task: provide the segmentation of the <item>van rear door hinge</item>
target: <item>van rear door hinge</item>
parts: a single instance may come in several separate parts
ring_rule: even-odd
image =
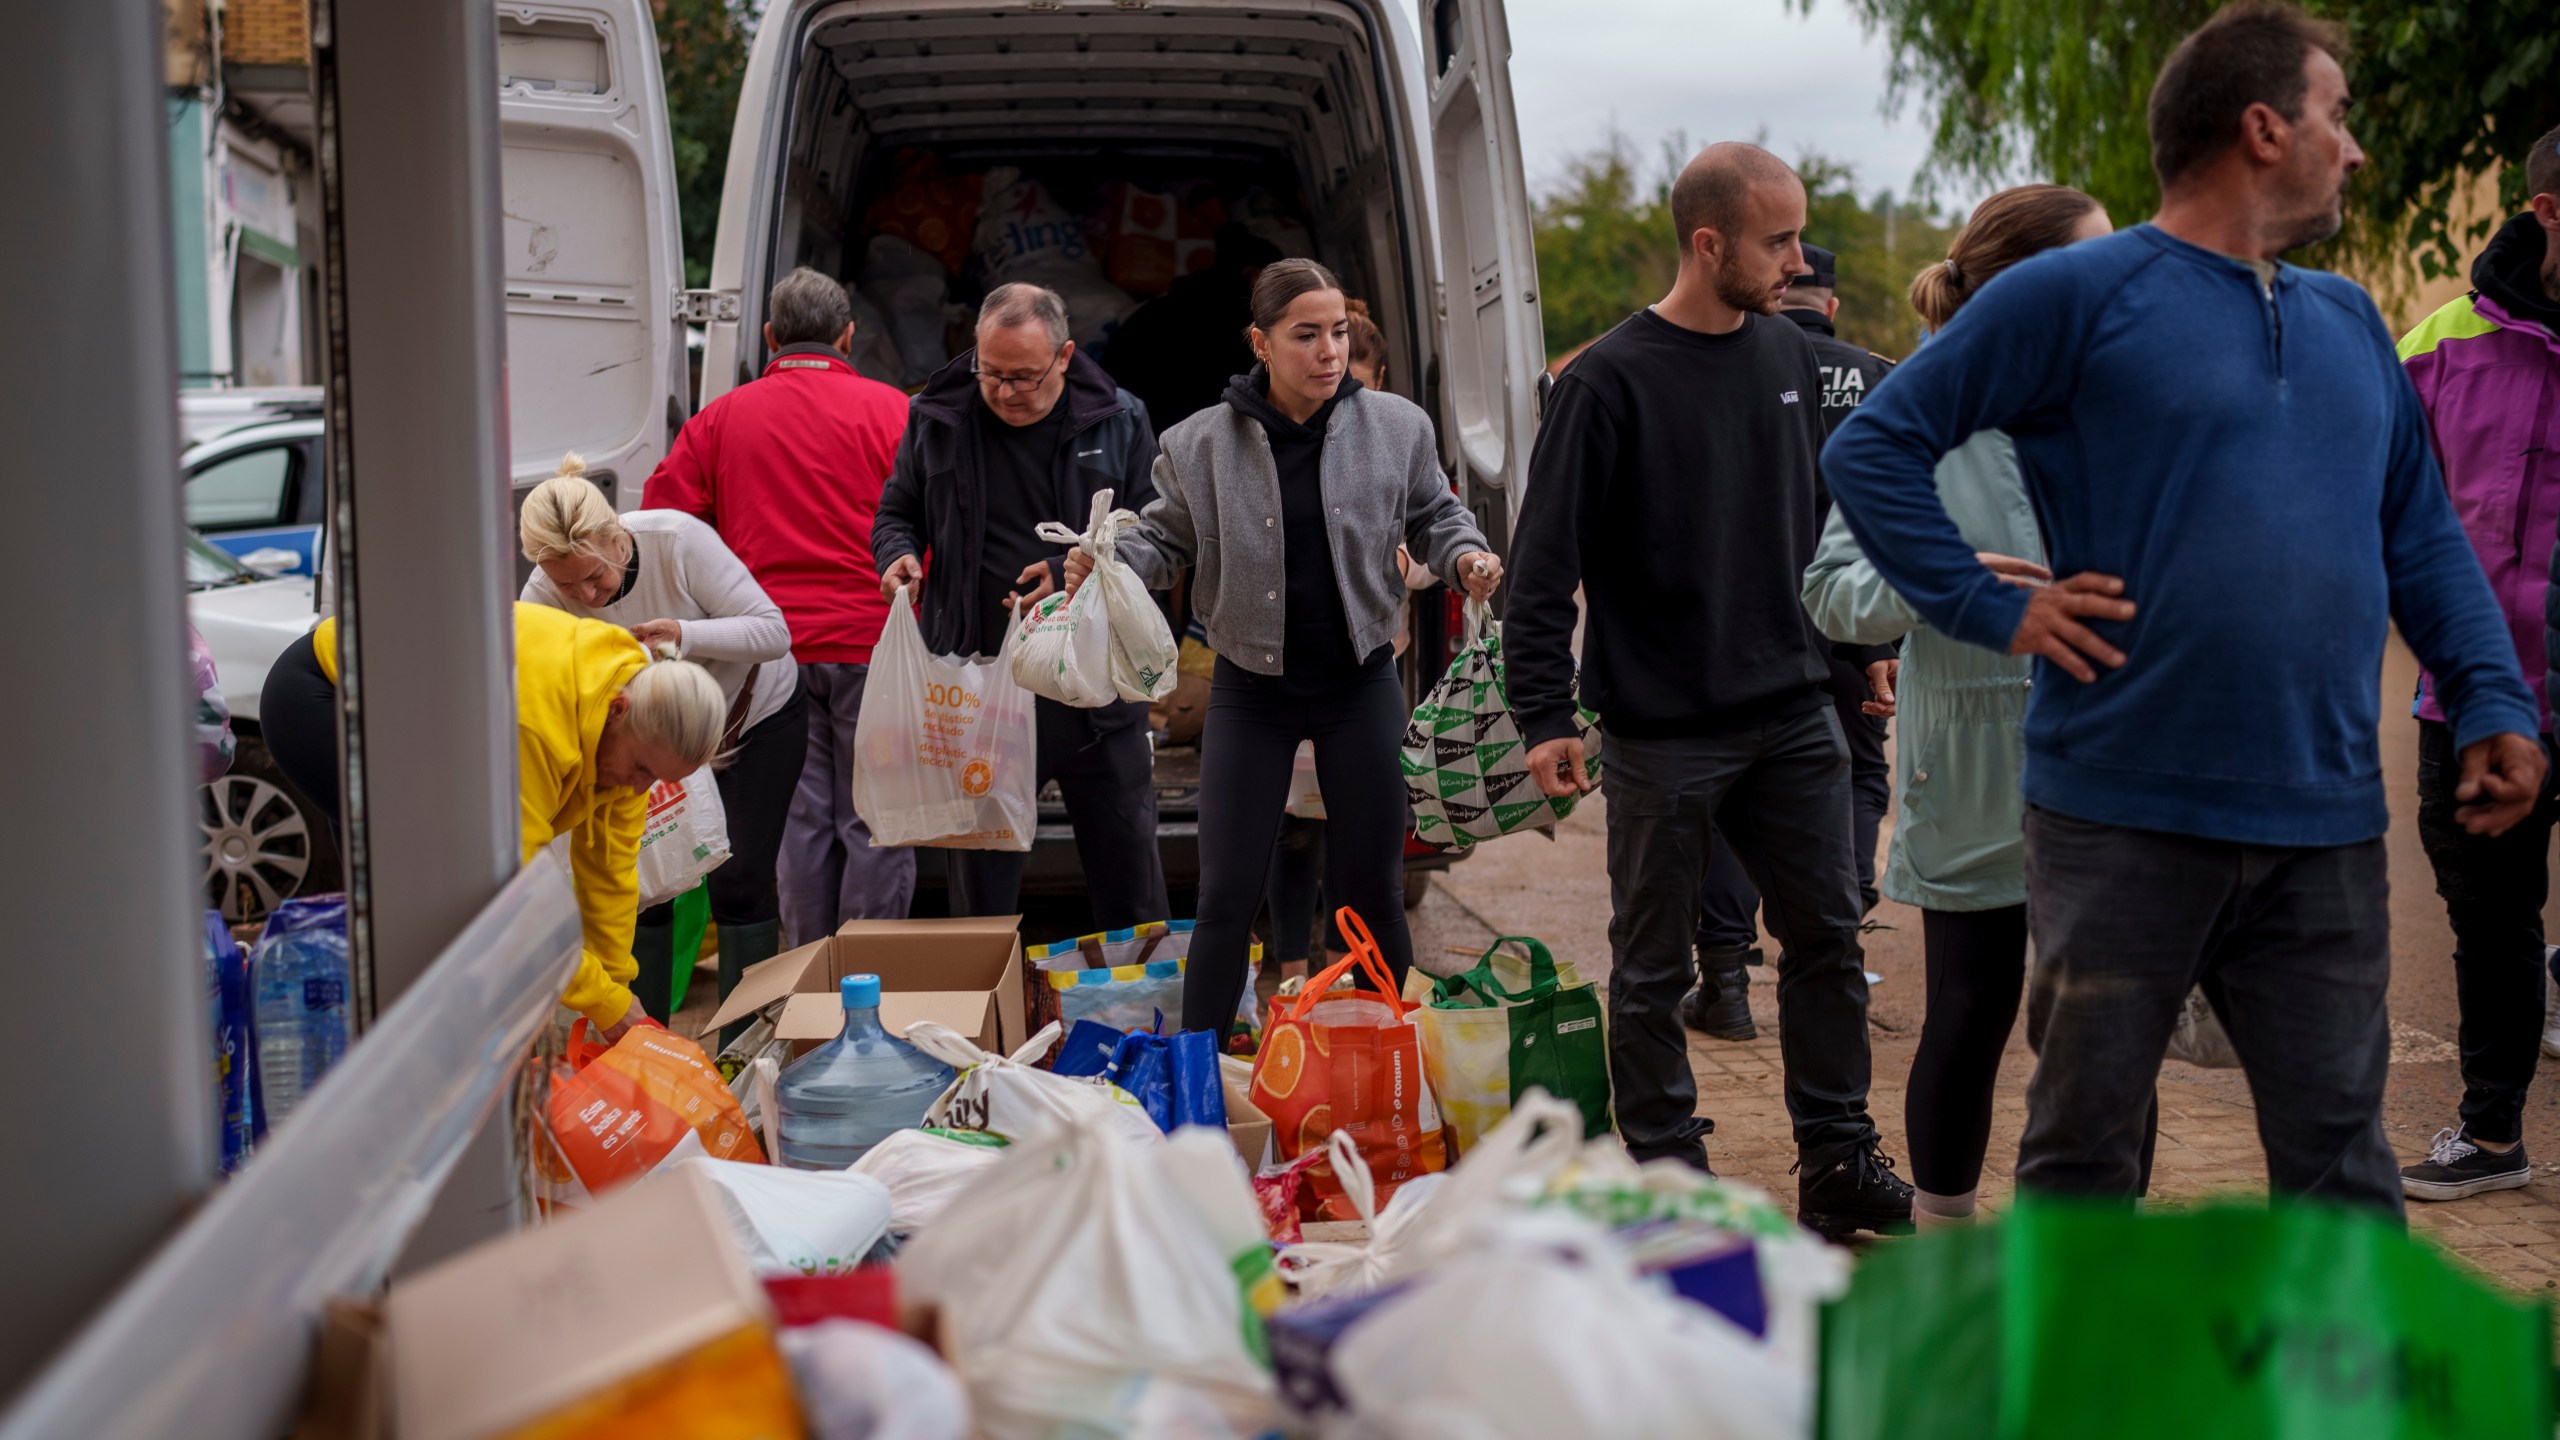
[[[687,324],[701,324],[738,321],[741,313],[740,292],[734,289],[720,290],[693,290],[679,289],[676,293],[676,307],[679,317]]]

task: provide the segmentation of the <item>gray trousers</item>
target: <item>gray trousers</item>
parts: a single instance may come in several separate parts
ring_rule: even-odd
[[[809,714],[807,751],[785,826],[776,872],[787,945],[796,946],[822,939],[850,919],[906,919],[915,887],[916,863],[912,848],[873,849],[869,832],[852,807],[851,788],[855,758],[855,731],[868,667],[857,663],[803,663],[799,668]]]
[[[1785,1095],[1800,1155],[1809,1170],[1830,1163],[1875,1140],[1867,1105],[1871,1066],[1853,842],[1850,761],[1837,718],[1828,707],[1708,737],[1654,740],[1607,736],[1604,776],[1612,905],[1609,1045],[1618,1127],[1636,1158],[1672,1157],[1699,1162],[1712,1121],[1695,1115],[1697,1096],[1677,1005],[1689,986],[1711,833],[1728,839],[1764,902],[1764,917],[1782,950],[1777,987]]]
[[[2397,1163],[2379,1121],[2390,1048],[2386,1003],[2390,971],[2387,859],[2382,839],[2335,847],[2259,847],[2085,821],[2031,806],[2025,819],[2031,932],[2037,952],[2027,994],[2031,1025],[2040,1037],[2017,1173],[2020,1190],[2131,1198],[2142,1188],[2142,1155],[2158,1072],[2186,994],[2200,983],[2233,1042],[2251,1089],[2272,1189],[2404,1213]]]

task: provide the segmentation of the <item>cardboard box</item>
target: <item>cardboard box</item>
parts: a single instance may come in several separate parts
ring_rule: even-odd
[[[1251,1174],[1257,1174],[1270,1163],[1273,1122],[1248,1101],[1231,1094],[1227,1097],[1228,1119],[1227,1129],[1231,1139]]]
[[[482,1440],[494,1436],[584,1437],[616,1434],[797,1436],[801,1431],[787,1369],[772,1341],[770,1304],[735,1244],[710,1181],[686,1168],[658,1176],[565,1218],[476,1247],[393,1288],[385,1305],[394,1427],[398,1440]]]
[[[922,1019],[939,1022],[991,1052],[1009,1054],[1026,1041],[1020,916],[848,922],[834,935],[748,968],[704,1030],[706,1034],[784,1000],[776,1036],[792,1043],[795,1056],[841,1033],[843,1022],[837,982],[850,975],[872,973],[882,980],[881,1023],[893,1034]]]

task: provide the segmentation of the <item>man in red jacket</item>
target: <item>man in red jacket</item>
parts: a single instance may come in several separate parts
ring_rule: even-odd
[[[778,877],[786,944],[807,944],[832,933],[845,919],[906,917],[914,888],[915,862],[911,848],[875,849],[850,800],[856,724],[871,653],[887,616],[872,558],[871,528],[907,422],[908,399],[893,387],[859,376],[848,361],[854,330],[850,301],[839,281],[802,266],[772,289],[763,333],[771,359],[760,378],[715,400],[684,426],[669,454],[645,484],[644,506],[690,513],[716,529],[782,611],[789,625],[810,717],[810,744],[783,838]]]

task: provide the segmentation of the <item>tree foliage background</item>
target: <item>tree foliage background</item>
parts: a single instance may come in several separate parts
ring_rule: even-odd
[[[1678,246],[1669,214],[1669,185],[1691,148],[1678,136],[1667,141],[1649,168],[1623,137],[1571,158],[1538,203],[1534,232],[1545,334],[1551,362],[1606,331],[1668,291]],[[1850,166],[1810,152],[1796,162],[1809,194],[1806,240],[1837,252],[1841,307],[1836,322],[1841,337],[1898,360],[1919,340],[1919,325],[1902,297],[1914,272],[1943,256],[1953,229],[1926,211],[1884,192],[1861,200]]]
[[[707,285],[733,121],[755,15],[747,0],[652,0],[667,100],[678,189],[685,283],[694,289]]]
[[[1841,0],[1891,51],[1888,104],[1920,101],[1933,123],[1933,148],[1922,182],[1961,181],[1985,187],[2043,178],[2078,186],[2103,200],[2120,225],[2144,219],[2157,207],[2158,188],[2149,166],[2145,108],[2152,81],[2178,40],[2220,8],[2216,0]],[[2344,264],[2387,282],[2413,252],[2427,276],[2461,273],[2498,217],[2456,218],[2461,199],[2483,175],[2505,166],[2498,197],[2499,218],[2524,208],[2522,156],[2533,139],[2560,122],[2560,15],[2549,0],[2303,0],[2303,9],[2342,22],[2350,36],[2349,78],[2357,99],[2351,125],[2369,160],[2350,188],[2348,226],[2339,239],[2305,257],[2317,264]]]

